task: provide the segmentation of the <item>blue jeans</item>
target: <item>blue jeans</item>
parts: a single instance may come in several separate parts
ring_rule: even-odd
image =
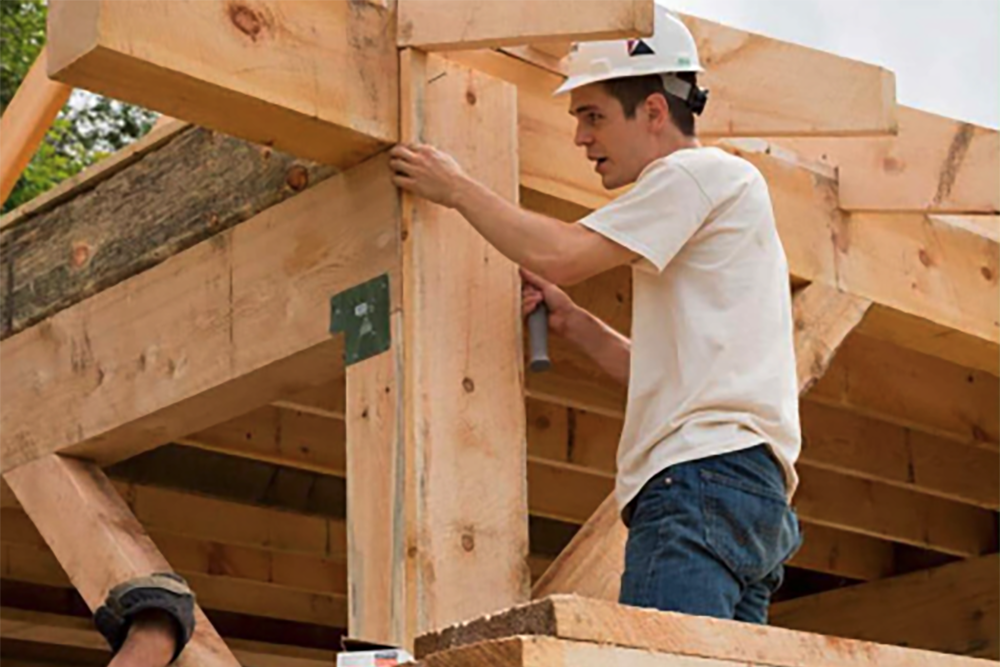
[[[783,581],[783,564],[801,544],[797,517],[786,501],[783,472],[765,444],[751,448],[672,466],[660,472],[647,483],[623,513],[629,528],[619,602],[624,604],[755,623],[766,623],[770,598]]]

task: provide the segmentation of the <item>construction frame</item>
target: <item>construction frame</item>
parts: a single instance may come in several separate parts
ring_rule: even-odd
[[[793,289],[804,443],[796,505],[806,538],[790,569],[787,598],[773,605],[772,630],[755,634],[743,625],[634,610],[563,594],[615,601],[625,535],[610,498],[625,396],[578,353],[553,339],[551,372],[525,373],[518,271],[455,213],[394,189],[385,150],[398,141],[425,141],[452,153],[472,176],[529,209],[572,221],[611,200],[575,145],[565,100],[554,98],[569,41],[643,37],[652,32],[653,0],[132,0],[50,0],[49,40],[36,86],[55,86],[48,105],[33,104],[27,82],[4,117],[3,135],[39,138],[36,121],[59,110],[51,101],[76,86],[147,107],[173,117],[134,145],[0,219],[3,311],[0,351],[0,514],[0,653],[12,665],[97,665],[108,656],[85,616],[121,580],[171,568],[186,576],[205,611],[179,665],[331,665],[340,634],[419,649],[427,665],[684,664],[679,656],[753,665],[979,664],[947,653],[1000,660],[1000,286],[1000,138],[991,130],[897,105],[892,72],[684,15],[698,43],[713,99],[698,127],[702,139],[751,161],[768,180]],[[576,301],[627,335],[631,317],[630,272],[621,268],[569,289]],[[510,623],[440,631],[511,607]],[[836,644],[795,630],[913,648],[908,650],[855,642]]]

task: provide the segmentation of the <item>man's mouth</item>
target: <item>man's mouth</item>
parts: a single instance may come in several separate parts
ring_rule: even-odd
[[[606,162],[608,158],[604,157],[600,157],[598,158],[592,158],[595,162],[595,171],[600,172],[602,165]]]

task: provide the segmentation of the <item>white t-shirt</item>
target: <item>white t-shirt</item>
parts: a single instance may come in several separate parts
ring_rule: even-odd
[[[622,510],[650,478],[668,466],[752,447],[765,442],[783,465],[789,499],[799,481],[794,468],[801,446],[788,265],[776,228],[766,181],[752,164],[716,148],[682,149],[645,167],[631,190],[578,222],[642,256],[633,266],[633,314],[630,376],[625,422],[617,454],[616,498]]]

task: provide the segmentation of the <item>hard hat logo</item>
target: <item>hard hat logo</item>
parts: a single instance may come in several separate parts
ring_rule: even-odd
[[[628,46],[628,53],[630,56],[651,55],[655,55],[655,52],[644,40],[638,39],[636,40],[628,40],[627,44]]]
[[[698,58],[695,40],[683,22],[677,16],[658,5],[655,10],[653,36],[640,39],[575,43],[567,59],[568,79],[555,91],[556,95],[596,82],[619,78],[657,74],[671,74],[702,71]]]

